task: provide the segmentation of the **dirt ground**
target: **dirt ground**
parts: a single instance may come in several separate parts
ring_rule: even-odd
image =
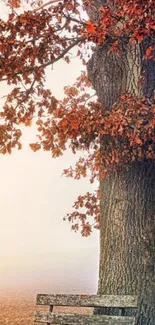
[[[30,325],[34,325],[33,320],[34,313],[36,309],[35,308],[35,302],[33,298],[18,294],[14,293],[9,293],[4,295],[4,294],[0,295],[0,325]]]
[[[0,325],[35,325],[34,320],[33,322],[35,311],[38,310],[42,310],[49,311],[48,306],[36,306],[35,304],[36,294],[22,293],[8,293],[6,292],[5,294],[0,292]],[[58,307],[54,309],[56,310],[54,311],[60,311],[62,312],[91,314],[92,313],[92,309],[88,308],[80,308]]]

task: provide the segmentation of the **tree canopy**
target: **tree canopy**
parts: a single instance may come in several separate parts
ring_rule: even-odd
[[[103,5],[99,5],[94,20],[87,17],[95,0],[65,0],[61,1],[53,0],[46,2],[42,1],[34,2],[30,0],[8,0],[4,2],[8,7],[8,20],[0,19],[0,80],[7,83],[11,88],[0,111],[0,150],[1,154],[11,153],[13,148],[22,149],[21,136],[21,125],[30,126],[34,120],[38,129],[37,142],[29,144],[33,152],[42,149],[51,152],[53,157],[59,157],[69,147],[73,153],[80,151],[81,155],[75,166],[64,170],[64,175],[78,179],[89,176],[91,182],[102,177],[107,177],[111,170],[117,171],[121,166],[128,166],[136,160],[150,159],[155,161],[155,95],[151,90],[149,96],[141,93],[143,86],[143,70],[139,82],[139,89],[136,94],[131,92],[122,94],[119,101],[115,103],[110,111],[103,107],[99,101],[92,97],[90,91],[92,86],[84,70],[81,74],[74,85],[64,87],[64,100],[59,100],[53,96],[52,89],[46,89],[46,67],[53,66],[58,60],[63,60],[69,64],[71,59],[70,52],[74,47],[77,55],[85,66],[95,48],[108,44],[109,54],[115,52],[119,58],[123,44],[143,44],[143,64],[155,59],[155,25],[154,20],[155,8],[153,0],[146,1],[136,0],[112,0],[102,1]],[[72,228],[76,231],[81,227],[82,236],[88,236],[93,228],[99,228],[100,211],[99,206],[99,191],[92,193],[87,193],[78,197],[74,205],[74,211],[65,218],[72,222]],[[102,138],[108,137],[107,145],[101,148]],[[79,209],[84,207],[87,211],[81,213]],[[86,156],[82,156],[82,152],[87,152]],[[94,220],[91,225],[89,217]]]

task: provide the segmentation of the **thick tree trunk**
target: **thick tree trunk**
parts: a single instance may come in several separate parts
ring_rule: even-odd
[[[137,316],[136,325],[155,325],[155,162],[151,161],[143,161],[132,164],[128,170],[120,168],[118,173],[111,173],[109,178],[100,182],[101,196],[100,251],[99,294],[135,294],[139,296],[139,304]],[[120,45],[120,57],[113,53],[107,54],[110,46],[108,42],[97,48],[88,64],[88,76],[96,91],[99,99],[105,109],[110,110],[113,104],[117,101],[122,93],[129,92],[138,96],[144,95],[154,102],[155,82],[155,62],[146,60],[142,60],[143,54],[147,43],[151,44],[152,40],[148,39],[141,45],[136,43],[131,47],[126,41]],[[125,310],[125,315],[132,315],[132,310]],[[112,313],[112,310],[102,310],[103,313]],[[118,314],[119,310],[113,310],[113,314]],[[102,145],[104,147],[104,138]]]
[[[117,174],[111,174],[107,180],[101,181],[101,206],[100,257],[99,294],[124,294],[139,295],[143,292],[140,290],[148,290],[151,283],[151,294],[153,294],[153,304],[155,304],[155,291],[153,287],[155,287],[155,163],[149,162],[136,162],[128,171],[124,170],[120,170]],[[131,315],[131,310],[126,310],[125,315]],[[148,324],[146,322],[137,324]],[[155,317],[154,322],[149,324],[155,324]]]

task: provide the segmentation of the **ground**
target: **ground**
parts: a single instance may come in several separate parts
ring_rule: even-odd
[[[3,325],[34,325],[33,318],[34,318],[34,314],[37,309],[40,310],[48,310],[48,307],[46,306],[43,307],[35,305],[36,293],[24,292],[17,292],[1,291],[0,294],[0,324]],[[58,307],[56,308],[60,310],[63,312],[75,312],[88,313],[86,314],[92,313],[92,309],[88,308],[71,308],[67,307],[63,308]]]

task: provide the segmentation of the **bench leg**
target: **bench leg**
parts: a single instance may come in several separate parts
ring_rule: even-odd
[[[53,305],[50,305],[49,310],[51,313],[53,310]],[[47,323],[47,325],[52,325],[49,323]]]

